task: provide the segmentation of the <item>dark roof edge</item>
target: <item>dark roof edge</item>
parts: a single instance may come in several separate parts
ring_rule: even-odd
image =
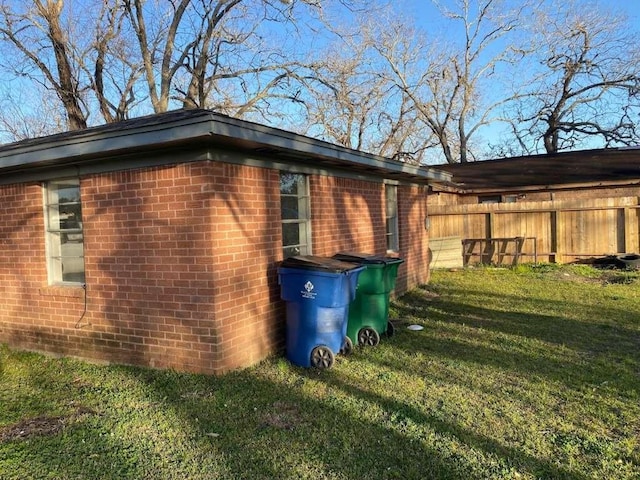
[[[451,180],[451,174],[434,168],[413,166],[390,160],[383,157],[351,149],[283,130],[223,115],[207,110],[179,110],[91,128],[0,146],[0,173],[9,171],[22,170],[38,166],[80,163],[117,155],[123,152],[156,148],[199,141],[222,144],[226,141],[238,143],[244,148],[253,150],[263,148],[292,152],[310,157],[331,159],[345,165],[354,164],[371,168],[377,171],[384,171],[425,181],[446,182]]]
[[[601,148],[595,148],[580,150],[560,151],[560,152],[523,155],[511,157],[497,158],[460,163],[454,163],[438,164],[432,165],[435,169],[447,170],[451,169],[453,170],[469,168],[473,168],[482,165],[488,165],[519,162],[530,160],[551,159],[556,159],[565,161],[570,160],[583,161],[585,157],[596,157],[604,155],[620,155],[627,154],[634,151],[640,151],[640,145],[636,146],[625,146]]]
[[[640,180],[610,180],[606,181],[600,181],[571,183],[509,186],[489,187],[474,187],[466,188],[457,184],[444,182],[438,184],[432,188],[432,192],[453,193],[463,195],[482,195],[501,194],[505,195],[521,193],[533,192],[537,193],[569,190],[588,189],[619,187],[635,187],[640,186]]]

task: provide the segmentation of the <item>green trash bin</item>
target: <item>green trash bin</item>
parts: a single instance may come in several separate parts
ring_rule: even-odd
[[[398,269],[403,260],[395,257],[378,256],[366,253],[339,252],[333,258],[347,262],[356,263],[366,267],[359,275],[355,297],[349,307],[347,327],[347,336],[354,345],[362,345],[375,346],[379,343],[381,335],[385,333],[390,337],[394,331],[393,326],[388,318],[390,293],[395,287]]]

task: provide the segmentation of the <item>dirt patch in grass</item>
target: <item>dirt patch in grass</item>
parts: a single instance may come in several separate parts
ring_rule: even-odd
[[[299,409],[296,405],[289,404],[285,402],[278,401],[273,404],[274,411],[266,413],[263,417],[263,425],[269,427],[273,427],[278,429],[293,430],[302,423],[302,418]]]
[[[557,281],[561,281],[579,283],[608,285],[613,284],[625,284],[625,285],[637,283],[640,278],[639,271],[603,267],[595,268],[585,265],[571,265],[555,270],[544,272],[547,278],[551,278]]]
[[[55,435],[62,431],[66,426],[74,422],[80,417],[88,415],[96,415],[95,411],[86,407],[79,407],[77,410],[67,415],[57,416],[49,416],[45,415],[22,420],[14,424],[0,428],[0,443],[8,442],[18,440],[24,440],[32,437],[41,436],[50,436]]]

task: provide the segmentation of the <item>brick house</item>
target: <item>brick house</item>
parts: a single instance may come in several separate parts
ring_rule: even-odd
[[[18,348],[94,360],[214,374],[249,365],[281,349],[284,344],[284,306],[279,297],[277,266],[284,257],[294,254],[332,255],[341,250],[396,253],[405,260],[399,272],[396,292],[402,292],[428,280],[428,233],[425,226],[428,183],[451,178],[438,170],[410,166],[288,132],[200,110],[185,110],[0,146],[0,195],[3,201],[0,222],[0,282],[3,303],[0,312],[0,342]]]

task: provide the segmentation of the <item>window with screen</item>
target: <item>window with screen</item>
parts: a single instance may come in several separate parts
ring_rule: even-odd
[[[387,250],[391,252],[399,252],[398,217],[397,187],[397,185],[385,185],[386,209],[386,226]]]
[[[65,179],[49,181],[45,186],[45,200],[48,270],[50,284],[84,284],[85,280],[82,214],[79,179]]]
[[[282,172],[280,176],[280,191],[283,247],[283,256],[286,258],[297,255],[311,255],[310,212],[307,176],[300,174]]]

